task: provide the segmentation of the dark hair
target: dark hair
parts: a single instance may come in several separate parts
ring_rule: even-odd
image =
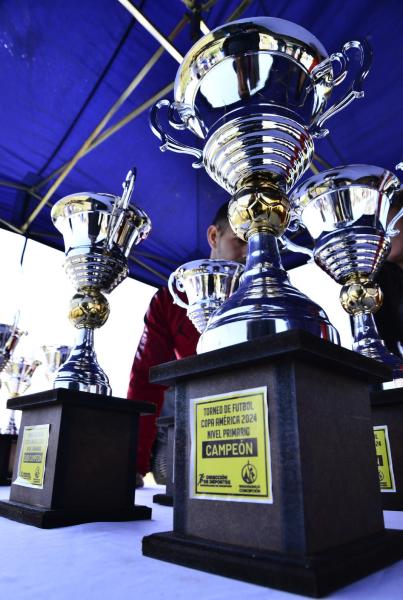
[[[212,224],[216,226],[219,229],[225,229],[229,226],[228,217],[228,207],[229,201],[227,201],[223,204],[222,204],[215,215],[214,219],[212,220]]]
[[[391,207],[398,208],[403,207],[403,186],[401,186],[399,190],[393,195],[391,203]]]

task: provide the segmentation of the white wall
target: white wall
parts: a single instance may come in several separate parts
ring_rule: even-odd
[[[351,350],[353,340],[350,325],[350,320],[348,315],[340,305],[339,297],[341,286],[332,279],[314,263],[309,263],[289,271],[289,276],[292,284],[323,308],[327,314],[330,321],[336,328],[340,335],[341,341],[341,345]]]

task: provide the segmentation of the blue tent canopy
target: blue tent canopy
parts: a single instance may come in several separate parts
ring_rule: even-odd
[[[176,266],[188,260],[209,255],[204,232],[218,206],[227,199],[227,194],[212,181],[203,170],[192,170],[191,157],[159,152],[159,145],[148,124],[149,108],[158,97],[172,98],[172,84],[179,65],[165,50],[60,184],[55,188],[46,204],[32,221],[28,221],[32,212],[57,179],[61,169],[74,157],[114,104],[159,48],[159,44],[117,0],[41,0],[7,0],[0,5],[1,128],[0,153],[0,225],[61,249],[64,243],[50,221],[50,206],[62,196],[79,191],[120,193],[120,185],[130,167],[135,165],[139,171],[133,200],[150,215],[154,226],[150,238],[132,251],[131,276],[158,286]],[[134,3],[166,37],[174,31],[174,44],[183,56],[200,34],[197,17],[188,7],[202,6],[201,17],[210,29],[226,22],[237,9],[241,17],[265,15],[291,20],[310,30],[330,52],[338,51],[346,40],[367,38],[374,51],[373,67],[365,83],[366,96],[329,121],[330,136],[316,142],[316,151],[323,161],[319,169],[350,163],[369,163],[392,169],[403,157],[401,106],[403,91],[403,51],[402,38],[403,4],[400,0],[377,2],[373,0],[303,0],[220,0],[199,2],[140,0]],[[303,256],[286,253],[283,260],[288,267],[304,261]]]

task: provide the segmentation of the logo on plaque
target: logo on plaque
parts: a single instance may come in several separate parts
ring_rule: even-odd
[[[374,431],[376,454],[377,463],[379,478],[381,492],[396,492],[391,451],[388,433],[388,427],[386,425],[374,427]]]
[[[272,493],[269,434],[267,404],[267,387],[261,387],[201,398],[192,399],[190,405],[191,456],[190,469],[190,497],[199,498],[273,503]]]
[[[245,483],[252,484],[256,481],[257,477],[257,471],[255,467],[251,464],[248,462],[242,469],[241,476],[242,474],[242,478]]]

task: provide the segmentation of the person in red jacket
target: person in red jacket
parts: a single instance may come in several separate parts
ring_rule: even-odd
[[[399,358],[403,358],[403,217],[398,220],[395,227],[400,233],[391,239],[391,249],[386,261],[377,275],[375,280],[380,286],[383,293],[383,303],[379,311],[374,314],[375,321],[381,338],[385,343],[390,352],[396,354]],[[388,222],[397,215],[398,211],[403,207],[403,186],[398,193],[394,196],[392,205],[389,211],[388,218]]]
[[[156,416],[144,416],[140,418],[137,458],[137,486],[142,486],[142,478],[150,469],[151,452],[157,431],[156,420],[161,411],[164,399],[165,386],[149,383],[149,370],[152,366],[193,355],[200,335],[186,315],[186,310],[174,304],[168,288],[163,287],[154,295],[144,318],[145,325],[134,359],[131,371],[127,397],[133,400],[153,402],[157,407]],[[246,244],[233,233],[227,218],[228,203],[224,203],[218,211],[212,223],[207,230],[207,237],[211,250],[210,258],[243,261],[246,255]]]

